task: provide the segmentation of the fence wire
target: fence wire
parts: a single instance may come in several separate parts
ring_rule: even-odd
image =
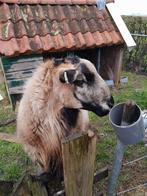
[[[127,71],[133,71],[145,74],[147,74],[147,35],[147,17],[133,16],[124,16],[123,18],[136,43],[137,44],[135,48],[130,52],[126,49],[124,53],[124,57],[123,61],[124,67]]]

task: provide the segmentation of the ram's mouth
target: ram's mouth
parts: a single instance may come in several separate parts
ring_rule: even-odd
[[[82,103],[83,108],[81,109],[83,109],[94,112],[96,114],[101,117],[107,115],[109,113],[110,109],[109,105],[107,108],[106,108],[99,105],[98,104],[96,105],[89,103]]]
[[[96,114],[101,117],[106,115],[111,111],[109,110],[113,107],[114,103],[114,100],[112,96],[111,95],[110,99],[105,102],[104,102],[100,104],[96,104],[91,102],[91,103],[82,102],[83,109],[94,112]]]

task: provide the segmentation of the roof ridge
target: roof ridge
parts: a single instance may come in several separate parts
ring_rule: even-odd
[[[89,5],[96,4],[96,0],[0,0],[0,3],[5,3],[10,4],[8,3],[23,4],[43,4],[58,5],[73,5],[75,4],[80,5],[85,4]],[[115,1],[114,0],[106,0],[106,3],[110,3]]]

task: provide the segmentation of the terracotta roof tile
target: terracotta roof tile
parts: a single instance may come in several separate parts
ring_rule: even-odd
[[[43,49],[43,51],[48,51],[56,49],[55,48],[53,40],[49,34],[45,35],[47,36],[40,37],[42,43]]]
[[[47,13],[50,20],[56,20],[55,11],[54,12],[54,7],[50,5],[47,5],[48,8]]]
[[[3,23],[9,20],[10,18],[11,20],[11,15],[9,7],[7,4],[3,3],[0,7],[0,23]]]
[[[76,13],[77,15],[76,10],[77,10],[76,6],[72,6],[66,5],[68,6],[64,6],[64,11],[66,15],[66,17],[67,17],[71,20],[73,20],[77,18]]]
[[[98,19],[104,20],[105,19],[102,12],[104,11],[99,10],[97,13],[97,7],[95,6],[94,8],[97,19],[100,20]]]
[[[87,4],[87,1],[85,0],[71,0],[73,4]]]
[[[82,34],[79,32],[76,34],[75,35],[76,46],[79,50],[79,48],[83,48],[86,47],[86,43],[84,38]]]
[[[58,22],[59,21],[64,21],[66,18],[65,14],[61,6],[57,5],[56,10],[56,14]]]
[[[16,4],[12,4],[14,5],[10,5],[9,7],[11,14],[12,18],[11,16],[11,19],[13,23],[17,23],[19,20],[23,19],[23,15],[24,16],[22,11],[18,5]]]
[[[15,37],[14,30],[14,24],[9,20],[5,23],[0,23],[0,30],[1,28],[0,35],[0,39],[3,40],[8,40]]]
[[[88,33],[83,34],[83,36],[85,40],[87,47],[95,47],[96,46],[95,41],[91,32],[86,32]]]
[[[81,31],[82,33],[91,32],[91,30],[86,20],[84,19],[82,19],[79,24],[80,26]]]
[[[28,53],[32,50],[31,49],[28,37],[26,36],[24,36],[19,39],[17,39],[17,40],[19,47],[19,48],[22,53],[22,54],[27,53]]]
[[[24,36],[27,36],[28,35],[27,30],[23,21],[21,19],[20,21],[14,24],[14,28],[15,36],[16,38],[20,38]]]
[[[71,4],[72,2],[72,0],[54,0],[54,5],[56,3],[57,4],[61,4],[59,5],[64,4]]]
[[[97,13],[102,12],[99,10],[98,12],[98,8],[94,5],[92,5],[90,6],[86,5],[84,11],[84,15],[86,15],[86,19],[88,20],[92,18],[96,18],[97,17]],[[102,17],[101,19],[103,19]],[[84,16],[84,18],[85,18],[85,17]]]
[[[34,20],[34,18],[31,7],[30,5],[25,5],[27,6],[22,6],[21,10],[23,10],[21,12],[26,14],[27,23],[28,22],[32,22],[30,21]],[[23,15],[23,14],[22,13],[22,15]]]
[[[64,38],[66,44],[66,48],[71,49],[76,47],[76,43],[74,37],[71,33],[69,33],[65,35]]]
[[[104,41],[103,37],[101,33],[97,31],[98,32],[94,32],[93,35],[93,37],[95,41],[96,46],[100,46],[98,47],[105,45],[105,39]]]
[[[98,21],[92,18],[93,19],[88,20],[87,23],[90,29],[90,32],[94,32],[98,31],[102,32],[105,31],[105,26],[104,26],[102,21],[100,20]]]
[[[90,5],[94,4],[94,2],[90,0],[87,0],[87,4],[92,4]],[[95,2],[96,2],[96,1],[95,0]]]
[[[84,18],[85,18],[85,13],[84,9],[85,11],[85,6],[76,5],[75,8],[76,6],[75,15],[76,17],[74,18],[78,18],[80,20]]]
[[[113,24],[112,23],[110,18],[107,18],[104,22],[107,28],[108,29],[106,30],[112,32],[110,31],[115,30],[115,28]]]
[[[109,33],[112,39],[114,44],[116,44],[121,40],[121,36],[119,32],[113,31],[109,32]]]
[[[72,20],[71,22],[70,20],[69,26],[71,30],[71,32],[74,34],[78,34],[76,33],[81,32],[80,27],[77,20]]]
[[[104,31],[102,34],[102,36],[105,41],[106,45],[112,45],[113,41],[110,35],[107,31]]]
[[[31,38],[30,39],[30,46],[33,52],[42,52],[43,50],[42,42],[41,41],[40,36],[37,35]]]
[[[59,51],[88,48],[99,47],[106,45],[119,44],[123,42],[123,40],[114,23],[111,19],[107,10],[103,10],[99,11],[96,7],[94,1],[86,0],[82,1],[76,0],[64,0],[60,1],[60,6],[58,0],[42,0],[39,5],[40,0],[33,0],[29,1],[30,5],[25,3],[29,0],[18,2],[20,1],[15,0],[15,5],[9,0],[12,4],[6,3],[1,3],[0,6],[0,54],[10,56],[22,54],[35,53],[40,53],[46,51],[54,52]],[[50,4],[45,4],[45,2],[48,3],[50,2]]]
[[[104,10],[101,10],[101,14],[102,14],[104,19],[110,18],[110,16],[107,10],[106,9],[102,9]]]
[[[55,48],[57,51],[62,50],[64,50],[66,48],[65,43],[63,38],[60,34],[56,34],[58,35],[53,36],[53,39],[55,44]]]
[[[65,35],[69,33],[72,33],[72,30],[71,30],[69,22],[66,20],[65,19],[62,23],[62,30],[64,34]],[[71,26],[72,26],[72,25],[71,24]]]
[[[0,49],[2,54],[5,54],[7,56],[18,55],[20,51],[20,49],[18,45],[18,43],[15,38],[10,39],[12,40],[6,41],[1,41],[0,39],[0,44],[1,48]]]

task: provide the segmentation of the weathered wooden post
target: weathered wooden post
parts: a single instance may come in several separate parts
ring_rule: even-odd
[[[11,195],[12,196],[48,196],[48,193],[46,188],[41,182],[37,180],[32,176],[28,174],[25,174],[16,184]]]
[[[115,87],[118,89],[120,86],[120,76],[121,78],[120,74],[121,76],[122,62],[124,50],[124,47],[122,46],[118,46],[117,49],[115,56],[114,72],[114,79]]]
[[[64,174],[65,192],[66,196],[92,196],[93,181],[94,173],[94,166],[96,150],[96,136],[92,131],[92,134],[86,133],[79,133],[75,135],[71,136],[67,138],[62,141],[62,148],[63,160]]]

